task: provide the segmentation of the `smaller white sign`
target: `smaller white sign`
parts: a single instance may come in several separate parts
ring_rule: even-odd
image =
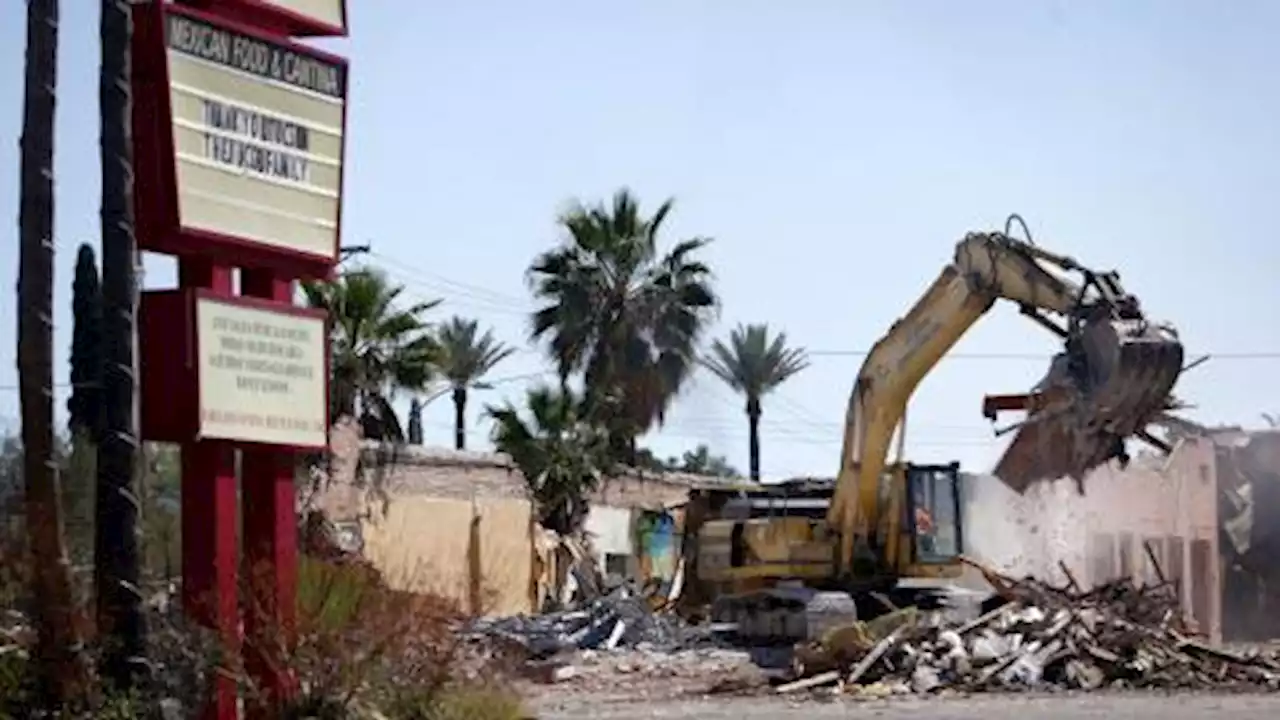
[[[199,436],[204,439],[262,443],[308,448],[324,448],[327,443],[327,412],[326,331],[324,318],[267,310],[204,297],[197,299],[196,314],[199,390]]]

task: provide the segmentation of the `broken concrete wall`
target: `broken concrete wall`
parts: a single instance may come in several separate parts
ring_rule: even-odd
[[[1224,636],[1231,641],[1260,641],[1280,637],[1280,490],[1280,430],[1236,431],[1212,431],[1208,434],[1215,442],[1220,507],[1222,560],[1224,567],[1222,599],[1224,607]]]
[[[618,575],[620,580],[630,577],[637,571],[634,560],[636,553],[633,540],[633,514],[630,509],[596,505],[590,508],[585,525],[599,567],[603,569],[607,575]]]
[[[1221,628],[1220,577],[1213,444],[1204,440],[1183,440],[1169,457],[1139,456],[1123,471],[1113,464],[1095,470],[1086,480],[1086,496],[1080,497],[1070,479],[1031,488],[1020,496],[991,475],[968,475],[964,482],[965,551],[1008,574],[1033,576],[1063,585],[1068,581],[1060,565],[1065,565],[1079,583],[1093,585],[1124,576],[1155,583],[1155,571],[1143,547],[1149,541],[1159,564],[1170,580],[1179,580],[1182,604],[1207,634],[1217,638]],[[978,587],[983,581],[971,574],[964,581]]]

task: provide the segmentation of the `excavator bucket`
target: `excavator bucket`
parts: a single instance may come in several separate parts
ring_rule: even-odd
[[[1066,351],[1056,356],[1043,380],[1036,387],[1033,395],[1041,401],[1029,404],[1027,417],[994,469],[995,475],[1020,494],[1036,483],[1072,477],[1082,493],[1085,474],[1115,457],[1126,463],[1125,440],[1144,431],[1148,423],[1170,406],[1172,389],[1183,369],[1184,349],[1173,328],[1140,320],[1106,320],[1084,324]]]

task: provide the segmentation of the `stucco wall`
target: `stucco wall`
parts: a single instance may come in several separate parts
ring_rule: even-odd
[[[524,479],[507,456],[499,453],[456,451],[450,449],[408,446],[391,451],[374,449],[365,443],[366,469],[361,480],[364,484],[379,483],[391,498],[407,495],[468,500],[473,497],[526,499],[527,495]],[[637,473],[606,479],[589,499],[592,505],[616,507],[657,509],[686,502],[691,487],[711,482],[716,479],[681,473]],[[364,509],[352,459],[360,444],[350,436],[351,428],[334,428],[332,441],[335,457],[333,479],[319,501],[334,520],[358,516]]]
[[[470,605],[473,589],[469,586],[471,575],[482,574],[487,596],[485,612],[512,613],[529,611],[533,567],[530,527],[531,508],[522,476],[505,455],[418,447],[397,448],[394,454],[364,445],[367,468],[381,462],[378,471],[366,471],[358,483],[353,459],[361,444],[349,427],[336,427],[332,435],[334,478],[315,501],[333,522],[360,524],[366,556],[395,583],[404,587],[442,592]],[[590,499],[593,509],[586,528],[600,535],[599,562],[608,553],[635,555],[631,535],[631,508],[657,509],[685,502],[692,487],[709,479],[686,474],[655,475],[649,474],[607,479]],[[479,513],[480,573],[472,572],[478,561],[469,555],[473,503]],[[377,482],[388,498],[384,514],[380,503],[372,503],[361,486]]]
[[[1143,546],[1149,540],[1162,569],[1170,579],[1180,579],[1184,607],[1199,622],[1203,630],[1216,638],[1221,624],[1217,508],[1213,445],[1207,440],[1181,440],[1170,457],[1145,456],[1135,459],[1125,471],[1111,464],[1097,470],[1086,480],[1086,496],[1078,496],[1073,482],[1066,480],[1034,487],[1021,497],[992,476],[972,475],[965,477],[965,523],[967,552],[1012,575],[1031,575],[1065,585],[1066,577],[1058,563],[1064,563],[1078,582],[1091,585],[1126,575],[1151,582],[1156,578]],[[981,583],[970,575],[969,582]]]
[[[385,513],[363,523],[366,556],[384,573],[389,583],[404,589],[435,592],[457,599],[463,606],[487,614],[510,614],[531,612],[530,584],[532,569],[530,533],[531,505],[522,499],[482,498],[471,501],[415,495],[396,496]]]

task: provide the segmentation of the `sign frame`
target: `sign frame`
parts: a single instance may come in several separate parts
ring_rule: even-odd
[[[199,9],[216,16],[262,28],[271,27],[281,36],[304,37],[347,37],[349,33],[349,18],[346,0],[339,0],[342,19],[339,27],[280,6],[270,0],[178,0],[179,4]]]
[[[344,210],[350,87],[350,64],[345,58],[277,37],[255,27],[209,13],[159,0],[134,5],[135,37],[133,52],[133,76],[134,110],[132,124],[135,145],[136,219],[140,249],[181,257],[200,257],[231,266],[266,268],[296,278],[331,279],[338,263]],[[344,75],[341,142],[339,151],[338,188],[333,251],[324,255],[309,253],[248,238],[181,226],[176,148],[165,30],[166,19],[177,14],[341,67]]]
[[[144,385],[141,407],[141,420],[144,438],[164,442],[187,442],[205,439],[245,448],[257,448],[305,453],[325,450],[329,447],[332,420],[329,399],[331,388],[332,359],[328,343],[331,322],[326,311],[244,296],[231,296],[202,288],[148,291],[142,294],[139,323],[146,322],[152,336],[172,338],[169,342],[149,342],[141,345],[140,370],[147,381]],[[314,445],[284,444],[258,440],[211,438],[199,436],[201,421],[200,368],[197,308],[201,300],[240,308],[296,317],[321,320],[325,332],[323,360],[324,434],[322,443]],[[175,352],[174,343],[181,343],[180,352]]]

